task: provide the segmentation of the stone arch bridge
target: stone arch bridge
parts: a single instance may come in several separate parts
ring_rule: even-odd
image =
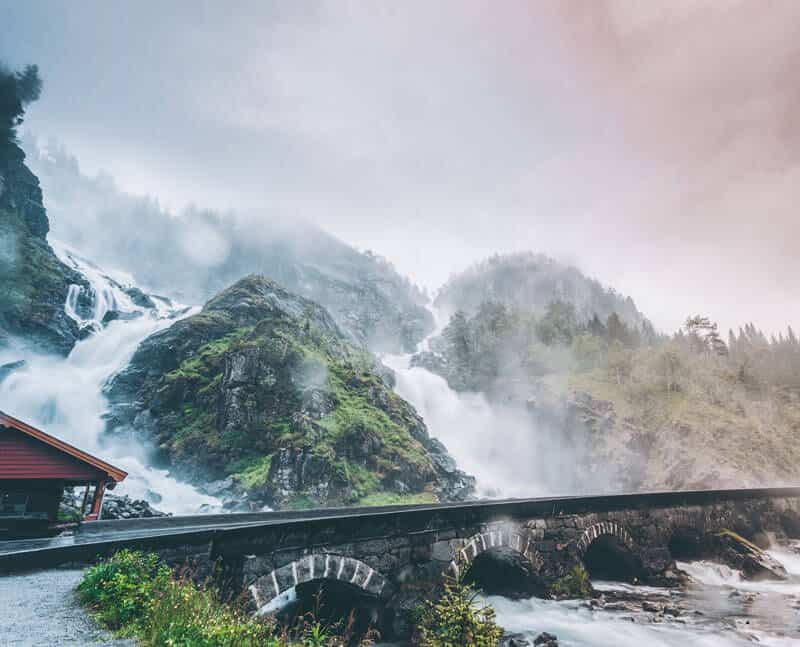
[[[403,509],[360,510],[349,515],[261,529],[242,528],[217,542],[214,552],[223,559],[233,580],[250,593],[256,608],[266,610],[277,596],[305,582],[325,580],[343,582],[382,602],[397,620],[426,593],[425,583],[433,587],[444,575],[463,576],[482,555],[501,551],[516,556],[543,588],[571,572],[576,565],[587,563],[593,546],[608,545],[614,548],[606,557],[633,560],[638,577],[655,581],[671,570],[680,551],[687,550],[686,536],[698,542],[727,528],[751,540],[764,532],[779,537],[800,537],[800,489],[773,489],[641,494],[419,506]]]
[[[516,558],[530,576],[545,586],[570,573],[575,565],[588,563],[599,546],[613,549],[608,555],[628,560],[639,577],[656,579],[672,569],[679,552],[727,528],[751,540],[764,533],[800,539],[800,487],[608,495],[408,506],[185,517],[150,520],[111,521],[88,524],[72,542],[14,547],[0,545],[0,573],[29,566],[91,560],[125,546],[156,551],[169,561],[179,563],[190,560],[209,573],[215,564],[226,586],[251,598],[254,611],[269,612],[275,599],[295,587],[314,582],[332,582],[351,589],[381,605],[397,634],[407,630],[408,616],[419,600],[441,581],[444,574],[463,575],[485,554],[504,552]]]

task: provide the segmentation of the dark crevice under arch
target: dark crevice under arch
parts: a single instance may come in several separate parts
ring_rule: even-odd
[[[500,595],[513,598],[531,597],[533,595],[543,595],[547,589],[534,571],[533,564],[523,554],[509,547],[497,547],[486,551],[477,556],[470,564],[464,575],[464,581],[485,593],[491,595]]]
[[[641,558],[637,555],[617,537],[612,535],[601,535],[592,541],[584,553],[582,560],[590,578],[597,580],[606,580],[632,582],[644,575],[644,569]]]
[[[359,587],[346,582],[328,579],[317,579],[299,584],[295,587],[296,599],[275,613],[278,619],[289,626],[295,626],[304,618],[312,617],[324,626],[330,626],[351,620],[351,631],[357,645],[360,638],[364,637],[369,629],[376,629],[385,635],[390,624],[390,619],[383,599],[367,593]]]

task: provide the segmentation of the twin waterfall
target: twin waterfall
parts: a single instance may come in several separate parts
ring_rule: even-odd
[[[197,309],[178,307],[166,299],[150,296],[149,300],[133,299],[125,286],[133,285],[129,277],[112,276],[56,244],[52,245],[61,261],[85,275],[93,294],[91,313],[79,307],[82,287],[71,286],[64,310],[82,328],[92,330],[65,358],[40,355],[10,347],[0,350],[0,365],[24,359],[26,363],[0,381],[0,405],[2,409],[88,451],[96,453],[129,472],[129,476],[116,492],[151,501],[157,508],[177,514],[215,508],[219,502],[170,477],[166,471],[148,467],[146,453],[136,438],[110,439],[103,434],[108,404],[102,391],[108,380],[126,366],[141,341]],[[496,597],[487,599],[496,610],[499,623],[508,631],[533,636],[544,630],[557,635],[562,646],[655,647],[746,645],[796,646],[800,603],[800,553],[785,548],[771,552],[790,572],[789,581],[757,583],[742,580],[739,573],[715,564],[700,562],[679,565],[692,576],[694,584],[685,590],[658,589],[597,581],[593,584],[610,598],[624,598],[624,606],[591,607],[582,601],[512,600]],[[524,409],[490,403],[481,393],[455,393],[442,378],[420,367],[410,367],[410,356],[384,356],[381,360],[395,371],[397,393],[414,405],[427,424],[430,434],[443,442],[463,470],[477,477],[478,496],[497,498],[551,494],[570,490],[563,480],[565,455],[560,456],[551,434],[535,428]],[[646,611],[646,605],[689,609],[678,617]]]

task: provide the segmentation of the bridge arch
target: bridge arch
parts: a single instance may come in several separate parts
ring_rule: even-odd
[[[497,548],[506,548],[518,553],[531,564],[535,572],[539,571],[543,563],[541,556],[535,548],[535,541],[530,532],[523,528],[515,525],[509,527],[490,529],[475,534],[464,540],[460,548],[455,549],[449,567],[450,574],[457,578],[461,577],[469,568],[476,558],[488,551]]]
[[[628,531],[618,523],[611,521],[603,521],[594,524],[585,529],[577,543],[577,550],[578,556],[590,577],[594,578],[623,581],[633,581],[644,574],[645,569],[640,555]]]
[[[306,583],[325,580],[336,581],[356,587],[368,595],[379,598],[385,597],[388,592],[387,579],[380,573],[358,559],[336,554],[323,553],[309,555],[284,565],[257,579],[249,588],[258,610],[263,613],[270,602],[290,589]]]
[[[615,538],[622,544],[631,551],[635,551],[635,545],[629,533],[619,524],[613,521],[602,521],[594,524],[586,528],[577,542],[576,548],[579,556],[583,557],[592,543],[601,536],[610,536]]]

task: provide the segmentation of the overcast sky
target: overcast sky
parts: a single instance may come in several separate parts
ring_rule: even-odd
[[[800,323],[800,1],[692,2],[465,2],[147,2],[0,0],[0,59],[14,66],[38,62],[46,84],[41,100],[30,108],[26,126],[40,138],[57,137],[90,174],[105,169],[128,192],[151,194],[176,210],[189,202],[224,209],[250,209],[309,219],[356,246],[381,252],[420,284],[436,288],[452,272],[495,251],[533,249],[568,260],[633,298],[661,329],[675,329],[690,311],[708,314],[726,328],[750,319],[770,329]]]

